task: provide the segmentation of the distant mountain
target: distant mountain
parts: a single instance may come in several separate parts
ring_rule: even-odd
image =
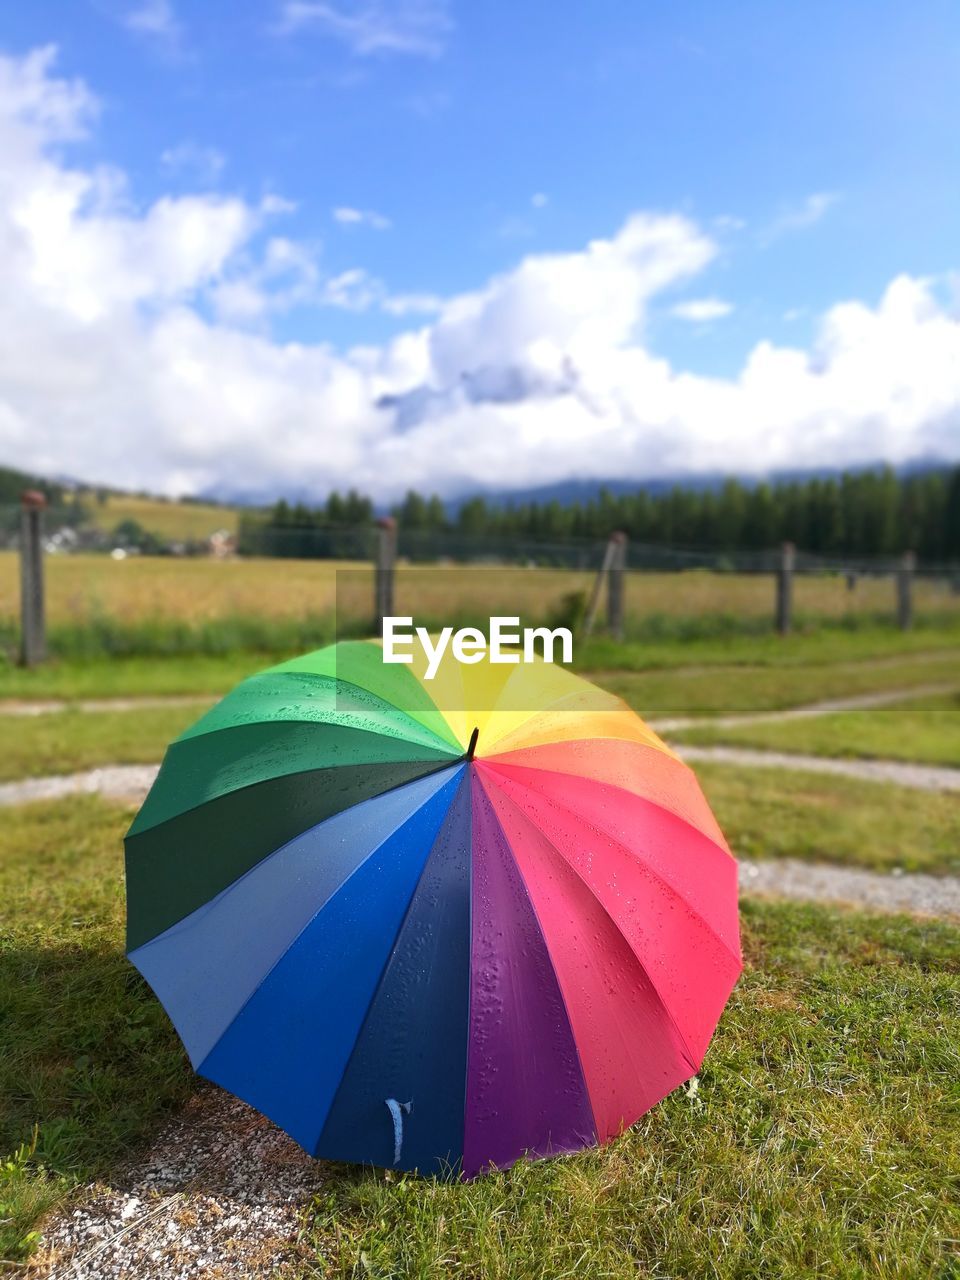
[[[592,501],[604,490],[616,497],[641,492],[657,496],[677,488],[696,492],[719,491],[727,480],[734,479],[748,489],[762,483],[801,483],[814,479],[838,478],[846,473],[878,470],[889,464],[878,462],[856,467],[828,467],[781,469],[762,474],[735,474],[719,472],[681,473],[666,477],[625,479],[621,477],[590,480],[571,479],[536,487],[491,490],[473,489],[448,500],[445,506],[455,515],[464,503],[477,496],[483,497],[490,506],[499,508],[532,503],[543,504],[556,501],[562,506]],[[944,470],[955,464],[942,459],[915,459],[893,468],[898,477]]]
[[[479,496],[492,506],[499,508],[536,502],[540,504],[556,501],[563,505],[589,502],[605,490],[615,496],[645,492],[655,497],[676,487],[696,492],[717,491],[730,478],[749,488],[763,482],[801,482],[816,478],[839,477],[844,472],[877,470],[886,464],[879,462],[854,468],[827,467],[783,469],[760,475],[731,474],[719,472],[680,473],[664,477],[613,477],[602,479],[567,479],[540,486],[511,489],[466,489],[446,500],[445,507],[454,516],[467,500]],[[279,499],[316,508],[329,495],[304,486],[288,489],[252,485],[244,488],[212,486],[184,502],[217,505],[229,508],[261,508],[270,506]],[[61,502],[65,493],[98,491],[116,498],[132,497],[149,498],[147,494],[131,494],[108,485],[91,485],[61,476],[50,478],[34,476],[14,468],[0,466],[0,504],[17,503],[24,488],[37,488],[46,493],[52,503]],[[893,468],[901,476],[944,470],[954,464],[943,459],[919,458]],[[386,512],[393,503],[377,503],[378,513]],[[351,488],[348,482],[338,487],[342,490]]]

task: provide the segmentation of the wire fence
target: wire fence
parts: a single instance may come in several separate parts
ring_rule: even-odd
[[[585,635],[604,632],[617,639],[726,635],[827,625],[950,623],[960,617],[960,564],[916,562],[911,555],[820,555],[789,547],[724,550],[633,542],[621,535],[560,541],[448,530],[407,530],[388,520],[358,526],[276,527],[262,517],[242,515],[239,530],[217,529],[205,537],[144,536],[139,526],[102,529],[70,508],[28,510],[0,506],[0,546],[13,553],[0,566],[0,647],[19,646],[24,661],[43,660],[48,623],[60,652],[68,643],[84,653],[96,635],[115,652],[196,643],[203,629],[211,646],[239,643],[271,647],[288,628],[290,644],[314,643],[346,617],[352,629],[377,631],[383,615],[415,613],[430,620],[471,619],[478,612],[569,624]],[[140,562],[139,569],[113,570],[111,560]]]
[[[236,533],[230,527],[233,513],[225,509],[223,525],[200,534],[193,519],[191,531],[172,533],[137,525],[136,521],[119,521],[111,529],[95,522],[84,509],[69,505],[44,509],[42,525],[43,548],[49,554],[110,553],[186,556],[238,556],[311,560],[369,561],[376,557],[378,525],[276,526],[257,513],[242,513]],[[397,560],[414,564],[463,563],[596,570],[602,565],[607,537],[555,539],[447,529],[411,529],[400,526],[396,531]],[[782,548],[703,547],[627,541],[624,569],[653,572],[696,570],[738,574],[771,574],[781,568]],[[793,555],[795,574],[831,574],[859,578],[897,573],[903,553],[813,553],[798,547]],[[21,504],[0,504],[0,549],[17,551],[20,541]],[[919,577],[960,582],[960,561],[918,560],[913,571]]]

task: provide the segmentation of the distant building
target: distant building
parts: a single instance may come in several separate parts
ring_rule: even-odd
[[[215,559],[228,559],[236,555],[237,547],[237,536],[224,528],[211,534],[207,541],[208,549],[210,556]]]

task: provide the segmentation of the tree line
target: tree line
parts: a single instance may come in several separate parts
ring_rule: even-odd
[[[886,467],[822,477],[751,484],[730,478],[717,488],[673,487],[666,491],[616,494],[604,489],[588,501],[494,502],[478,495],[451,509],[438,495],[424,496],[412,490],[392,510],[402,536],[411,546],[433,544],[442,552],[442,539],[460,538],[492,545],[501,541],[542,543],[605,539],[612,530],[623,529],[634,543],[728,552],[760,552],[789,540],[806,552],[823,555],[894,555],[909,548],[928,561],[960,559],[960,467],[899,475]],[[241,523],[241,548],[282,555],[354,555],[350,534],[372,525],[375,512],[371,499],[352,490],[345,494],[334,492],[317,507],[278,501],[265,516],[247,517]]]

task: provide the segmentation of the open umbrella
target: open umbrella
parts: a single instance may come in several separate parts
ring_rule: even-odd
[[[617,1135],[696,1070],[741,967],[734,860],[690,770],[621,700],[548,663],[464,666],[450,658],[431,681],[421,667],[385,665],[378,644],[349,641],[283,664],[246,680],[170,746],[155,784],[127,835],[128,954],[165,1006],[197,1071],[257,1107],[316,1156],[465,1177],[530,1156],[572,1151]]]

